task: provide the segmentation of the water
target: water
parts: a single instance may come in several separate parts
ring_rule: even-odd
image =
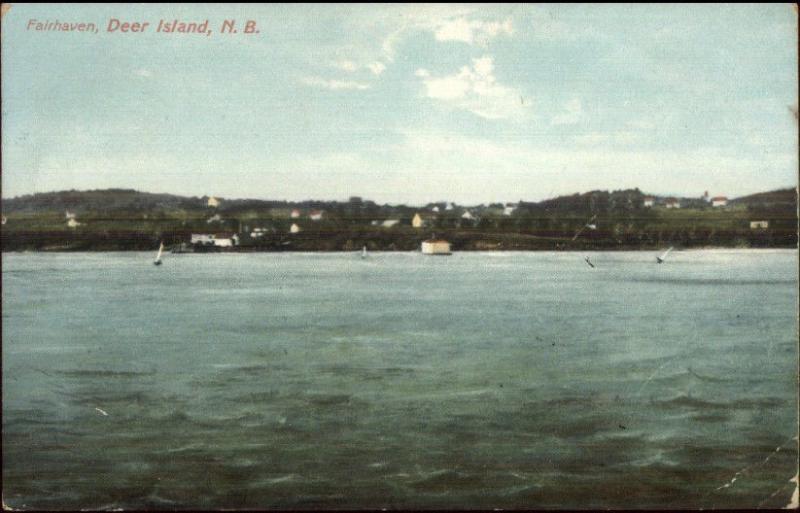
[[[797,251],[710,250],[673,252],[662,266],[648,252],[592,253],[593,270],[579,253],[463,253],[441,258],[408,253],[296,254],[166,255],[162,267],[153,266],[151,253],[3,254],[3,497],[9,507],[46,509],[109,508],[586,508],[779,507],[788,503],[797,469]]]

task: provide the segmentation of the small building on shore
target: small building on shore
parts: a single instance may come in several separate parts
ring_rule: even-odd
[[[423,212],[417,212],[412,219],[412,227],[417,228],[422,228],[428,226],[430,226],[435,218],[435,214],[431,214]]]
[[[712,207],[720,207],[727,206],[728,200],[728,198],[724,196],[716,196],[718,197],[713,197],[711,200]]]
[[[301,228],[295,223],[293,223],[290,228],[290,233],[295,234],[295,233],[299,233],[301,230]]]
[[[643,199],[643,206],[646,207],[653,207],[655,203],[655,197],[651,196],[645,196]]]
[[[191,234],[190,242],[194,245],[224,247],[232,247],[238,244],[238,237],[236,234],[229,232],[221,232],[215,233]]]
[[[674,208],[676,209],[681,207],[680,201],[676,198],[667,198],[665,201],[665,207],[669,209]]]
[[[261,238],[270,233],[275,231],[274,228],[255,227],[251,232],[250,235],[251,238],[256,239]]]
[[[769,222],[765,220],[760,220],[762,221],[752,221],[750,222],[750,226],[751,230],[758,230],[767,229],[769,226]]]
[[[421,249],[422,254],[429,255],[451,255],[450,242],[440,239],[431,238],[422,242]]]

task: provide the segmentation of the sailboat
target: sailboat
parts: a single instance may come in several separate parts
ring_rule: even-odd
[[[365,246],[363,246],[361,256],[362,260],[363,259],[367,258],[367,247]]]
[[[163,240],[160,244],[158,252],[156,257],[154,261],[154,265],[158,266],[162,264],[161,258],[163,251],[164,247],[163,242]]]
[[[665,251],[661,256],[657,256],[656,259],[657,263],[659,264],[663,263],[665,258],[669,252],[674,248],[672,247],[671,247]]]

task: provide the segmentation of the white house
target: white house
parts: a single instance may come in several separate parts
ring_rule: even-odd
[[[295,218],[299,218],[301,214],[299,210],[297,209],[293,209],[291,212],[290,217],[294,219]]]
[[[680,208],[680,202],[678,199],[674,198],[667,198],[665,201],[665,207],[668,208]]]
[[[750,228],[754,230],[759,229],[767,229],[769,226],[769,222],[765,220],[761,221],[751,221],[750,224]]]
[[[1,220],[2,225],[5,225],[7,223],[7,219],[6,216],[2,216],[2,222]]]
[[[431,211],[435,213],[438,213],[440,210],[438,206],[433,206],[435,207],[432,207]]]
[[[212,196],[208,198],[207,202],[207,206],[209,207],[213,207],[215,208],[219,206],[220,202],[217,198],[216,198]]]
[[[719,207],[726,206],[728,201],[728,198],[724,196],[716,196],[718,197],[713,197],[711,200],[712,207]]]
[[[257,227],[253,229],[253,230],[250,234],[251,238],[260,238],[264,236],[266,234],[270,232],[274,232],[274,229],[270,228]]]
[[[450,247],[450,243],[447,241],[439,239],[428,239],[430,240],[423,241],[421,245],[421,250],[422,254],[429,255],[451,255]]]
[[[81,225],[83,223],[78,222],[74,217],[67,219],[67,224],[70,228],[74,228]]]
[[[322,219],[323,215],[323,211],[311,211],[309,215],[310,219],[314,221],[318,221]]]
[[[392,227],[398,224],[401,221],[394,219],[388,219],[384,221],[383,220],[382,225],[384,227]]]
[[[424,213],[416,213],[412,220],[412,227],[417,228],[421,228],[426,226],[430,224],[430,220],[432,219],[432,216]]]
[[[466,210],[461,216],[462,219],[470,220],[474,219],[474,217],[469,210]]]
[[[516,207],[512,205],[508,205],[504,207],[503,215],[507,216],[511,216],[516,209]]]
[[[212,234],[195,234],[193,233],[190,240],[191,244],[213,245],[215,236]]]
[[[643,200],[643,206],[646,207],[650,207],[654,206],[655,202],[655,198],[651,196],[645,196]]]
[[[222,233],[208,234],[191,234],[191,238],[190,240],[191,244],[196,244],[208,246],[227,247],[231,247],[238,244],[238,237],[236,234],[228,232],[220,232]]]
[[[301,228],[295,223],[293,223],[290,228],[290,233],[299,233],[301,230]]]

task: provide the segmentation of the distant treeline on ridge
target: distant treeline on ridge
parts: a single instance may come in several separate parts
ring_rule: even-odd
[[[117,189],[39,193],[2,200],[2,251],[33,250],[151,250],[160,240],[170,245],[190,243],[192,234],[224,233],[236,235],[236,251],[321,251],[352,250],[366,246],[373,250],[417,250],[421,241],[434,235],[450,240],[454,250],[646,249],[668,244],[689,247],[797,247],[797,190],[789,188],[731,199],[720,197],[678,198],[643,194],[640,190],[596,191],[553,198],[545,201],[464,205],[443,201],[420,206],[380,204],[355,196],[346,201],[289,201],[178,196]]]

